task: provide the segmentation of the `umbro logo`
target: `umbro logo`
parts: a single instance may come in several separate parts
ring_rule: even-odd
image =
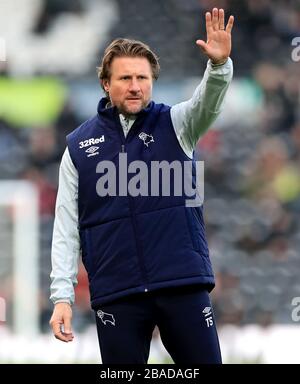
[[[93,146],[89,148],[84,152],[88,153],[88,156],[86,157],[91,157],[99,154],[98,150],[99,148],[100,147]]]
[[[212,309],[211,307],[205,307],[202,312],[204,315],[205,320],[207,328],[208,327],[212,327],[214,323],[213,324]]]
[[[202,312],[205,316],[205,317],[211,314],[211,307],[205,307],[203,311]]]
[[[100,137],[96,138],[92,138],[79,142],[79,149],[85,149],[83,148],[90,147],[84,151],[87,153],[87,157],[91,157],[94,156],[99,155],[98,149],[99,151],[99,146],[96,145],[98,145],[105,142],[105,136],[103,135]]]

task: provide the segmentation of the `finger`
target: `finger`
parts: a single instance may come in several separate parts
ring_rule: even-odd
[[[226,32],[231,33],[233,27],[234,21],[234,16],[231,15],[228,21],[226,28]]]
[[[61,322],[57,321],[50,321],[50,324],[52,328],[53,334],[56,335],[60,333],[61,333]]]
[[[69,317],[65,316],[64,323],[64,333],[67,334],[72,334],[71,323],[71,317]]]
[[[213,30],[219,30],[219,20],[217,19],[219,19],[218,15],[219,17],[218,9],[216,8],[214,8],[212,14],[213,14],[212,18],[212,22]]]
[[[212,17],[210,12],[207,12],[206,15],[206,27],[207,35],[209,36],[213,31],[212,21]]]
[[[219,11],[219,26],[220,30],[225,30],[225,23],[224,19],[225,21],[224,11],[225,10],[221,9]]]
[[[202,40],[197,40],[196,43],[202,50],[205,54],[206,50],[207,43]]]
[[[74,337],[72,333],[61,332],[62,335],[67,342],[71,341],[75,338]]]
[[[65,342],[71,341],[73,340],[73,336],[72,333],[63,333],[61,329],[62,323],[58,321],[54,321],[50,323],[53,331],[54,336],[58,339]]]
[[[58,333],[54,334],[55,338],[59,340],[64,342],[68,342],[73,340],[73,336],[72,335],[68,335],[60,331]]]

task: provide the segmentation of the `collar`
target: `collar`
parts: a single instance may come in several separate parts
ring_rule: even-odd
[[[113,117],[114,116],[119,115],[119,111],[118,111],[117,107],[113,106],[112,107],[110,101],[106,96],[99,101],[97,109],[97,112],[99,116],[104,115]],[[138,114],[134,115],[135,117],[136,118],[143,115],[148,114],[153,108],[155,103],[151,100],[147,107],[141,110]]]

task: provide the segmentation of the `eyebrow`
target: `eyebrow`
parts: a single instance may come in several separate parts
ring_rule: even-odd
[[[151,75],[145,73],[133,74],[132,74],[125,73],[121,74],[117,76],[118,78],[125,77],[131,77],[135,76],[137,77],[141,76],[146,77],[150,77]]]

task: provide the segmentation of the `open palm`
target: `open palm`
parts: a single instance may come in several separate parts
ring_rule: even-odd
[[[229,56],[231,51],[231,33],[233,26],[234,22],[234,18],[231,14],[225,29],[225,17],[223,8],[219,10],[216,8],[214,8],[211,15],[210,11],[206,13],[206,21],[207,41],[199,40],[196,41],[197,45],[200,46],[203,51],[211,60],[213,64],[219,64],[225,62]]]

